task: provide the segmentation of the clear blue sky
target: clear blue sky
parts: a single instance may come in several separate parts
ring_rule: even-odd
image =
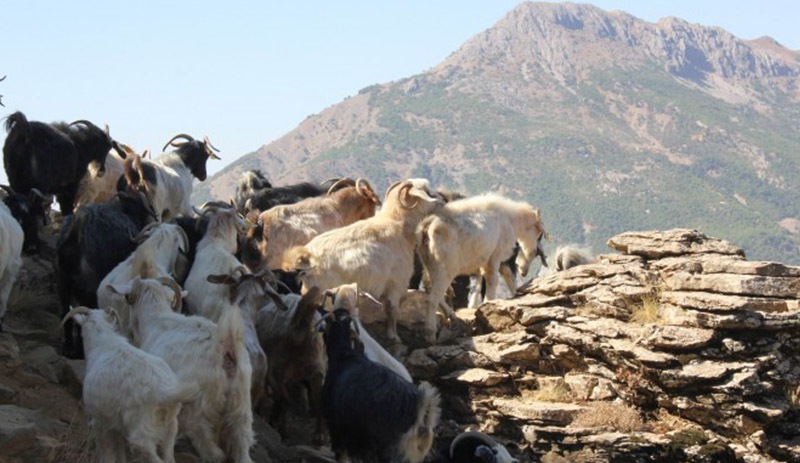
[[[490,27],[520,2],[513,0],[296,1],[224,2],[157,1],[126,2],[78,1],[3,1],[0,5],[0,74],[9,76],[0,86],[6,108],[0,108],[0,117],[21,109],[29,118],[44,121],[86,119],[111,125],[112,136],[137,148],[158,151],[172,135],[183,131],[197,137],[208,135],[221,152],[224,161],[209,161],[210,173],[290,131],[306,117],[357,93],[361,88],[417,74],[439,63],[470,37]],[[719,26],[746,40],[769,35],[791,49],[800,49],[800,1],[600,0],[591,3],[606,10],[621,10],[651,22],[670,15],[705,25]]]

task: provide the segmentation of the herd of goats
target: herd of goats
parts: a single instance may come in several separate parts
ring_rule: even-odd
[[[537,255],[547,265],[541,243],[547,235],[538,209],[493,193],[468,197],[433,189],[427,179],[406,179],[391,184],[381,200],[366,179],[342,179],[275,187],[257,170],[242,174],[231,202],[210,202],[197,209],[191,205],[192,182],[206,180],[206,160],[219,158],[209,139],[197,140],[186,134],[175,135],[155,159],[140,155],[89,121],[41,123],[17,112],[7,117],[3,159],[10,186],[0,186],[0,327],[24,254],[40,252],[39,230],[48,222],[54,197],[64,218],[57,238],[55,264],[59,300],[63,311],[64,356],[87,359],[82,399],[92,427],[99,462],[123,462],[131,451],[152,462],[173,462],[176,436],[186,436],[203,462],[249,462],[254,441],[253,412],[264,413],[279,432],[287,436],[287,409],[303,397],[316,421],[315,442],[324,442],[327,436],[338,461],[353,459],[372,462],[515,462],[504,447],[481,433],[462,433],[446,450],[430,452],[440,414],[439,393],[426,381],[416,385],[405,367],[368,333],[359,320],[359,301],[369,297],[385,309],[387,349],[403,344],[397,333],[397,311],[407,290],[423,287],[426,294],[425,341],[436,344],[438,319],[451,320],[465,290],[453,284],[466,278],[471,289],[470,306],[496,297],[500,275],[514,295],[518,273],[525,275]],[[558,268],[573,266],[581,256],[557,255]]]

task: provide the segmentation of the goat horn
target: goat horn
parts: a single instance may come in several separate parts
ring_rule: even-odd
[[[90,314],[90,308],[83,306],[79,306],[73,308],[62,318],[61,325],[62,326],[71,318],[75,315],[81,313],[86,314]]]
[[[263,288],[265,292],[280,310],[285,311],[289,310],[279,293],[268,283],[264,282]]]
[[[356,181],[356,188],[359,193],[364,197],[373,201],[377,206],[381,206],[382,204],[381,200],[375,195],[374,191],[368,181],[362,178],[358,178]]]
[[[185,143],[175,144],[173,142],[178,139],[184,139],[188,142],[194,141],[194,138],[187,134],[183,133],[176,135],[169,140],[164,146],[161,151],[166,151],[166,148],[171,145],[175,147],[179,147]]]
[[[161,224],[158,222],[152,222],[143,227],[139,232],[132,240],[134,243],[139,244],[147,239],[154,228],[158,227]]]
[[[358,296],[360,297],[364,297],[369,300],[377,304],[382,307],[383,307],[383,303],[376,299],[374,296],[367,292],[359,290],[358,292]]]
[[[144,192],[135,189],[147,213],[157,222],[159,221],[159,217],[154,210],[153,207]]]
[[[384,197],[388,196],[389,192],[393,190],[395,188],[401,183],[404,181],[396,181],[388,187],[386,191]]]
[[[189,240],[187,235],[185,231],[182,227],[178,226],[177,228],[181,236],[181,238],[183,242],[187,253],[189,252],[190,246]]]
[[[30,192],[32,193],[41,199],[45,201],[47,201],[52,202],[53,198],[50,196],[45,195],[39,190],[35,188],[31,188]],[[13,189],[12,192],[13,194]]]
[[[356,182],[349,178],[342,178],[338,180],[328,189],[327,195],[329,195],[336,191],[340,185],[346,185],[355,186]]]
[[[408,184],[403,185],[398,192],[398,197],[400,205],[404,208],[409,210],[415,208],[419,203],[419,198],[413,204],[409,205],[406,201],[407,192],[414,186],[410,183],[406,183]]]
[[[220,150],[213,146],[208,136],[204,136],[204,145],[206,146],[206,150],[209,157],[210,158],[215,160],[219,160],[222,159],[213,152],[219,152]]]
[[[6,185],[0,185],[0,189],[4,190],[7,194],[12,195],[16,194],[15,192],[10,186]]]
[[[326,313],[316,322],[315,327],[315,331],[321,331],[320,327],[328,321],[333,316],[332,313],[327,311],[323,309],[321,309],[321,310]]]
[[[172,309],[176,312],[180,312],[182,308],[182,289],[174,279],[166,277],[161,277],[156,279],[163,285],[167,286],[172,289],[175,293],[174,298],[172,302]]]
[[[76,120],[69,124],[69,126],[77,125],[79,124],[83,124],[91,128],[96,128],[97,130],[101,130],[101,129],[91,122],[87,120]]]

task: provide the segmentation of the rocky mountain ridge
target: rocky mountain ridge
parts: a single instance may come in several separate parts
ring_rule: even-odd
[[[722,29],[693,24],[671,17],[652,24],[621,12],[606,12],[590,5],[523,3],[490,28],[472,38],[440,64],[422,74],[372,86],[300,123],[297,129],[235,162],[199,188],[197,201],[229,197],[242,170],[261,168],[275,184],[324,179],[339,175],[364,176],[380,190],[400,177],[425,176],[436,184],[469,193],[497,191],[525,199],[543,209],[546,223],[560,242],[586,243],[602,249],[604,238],[628,229],[699,228],[734,238],[755,258],[800,263],[800,235],[793,225],[800,217],[794,198],[798,194],[800,102],[800,54],[766,38],[744,42]]]

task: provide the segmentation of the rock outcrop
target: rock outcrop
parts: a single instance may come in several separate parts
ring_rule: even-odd
[[[601,256],[597,262],[529,281],[514,299],[487,303],[477,310],[474,323],[479,334],[454,343],[414,350],[407,361],[413,376],[435,381],[444,392],[448,417],[455,430],[467,424],[519,446],[524,461],[744,461],[749,462],[800,461],[800,417],[797,406],[800,371],[800,309],[798,302],[800,268],[775,263],[746,261],[740,248],[689,229],[664,232],[625,233],[609,239],[609,246],[620,253]]]

